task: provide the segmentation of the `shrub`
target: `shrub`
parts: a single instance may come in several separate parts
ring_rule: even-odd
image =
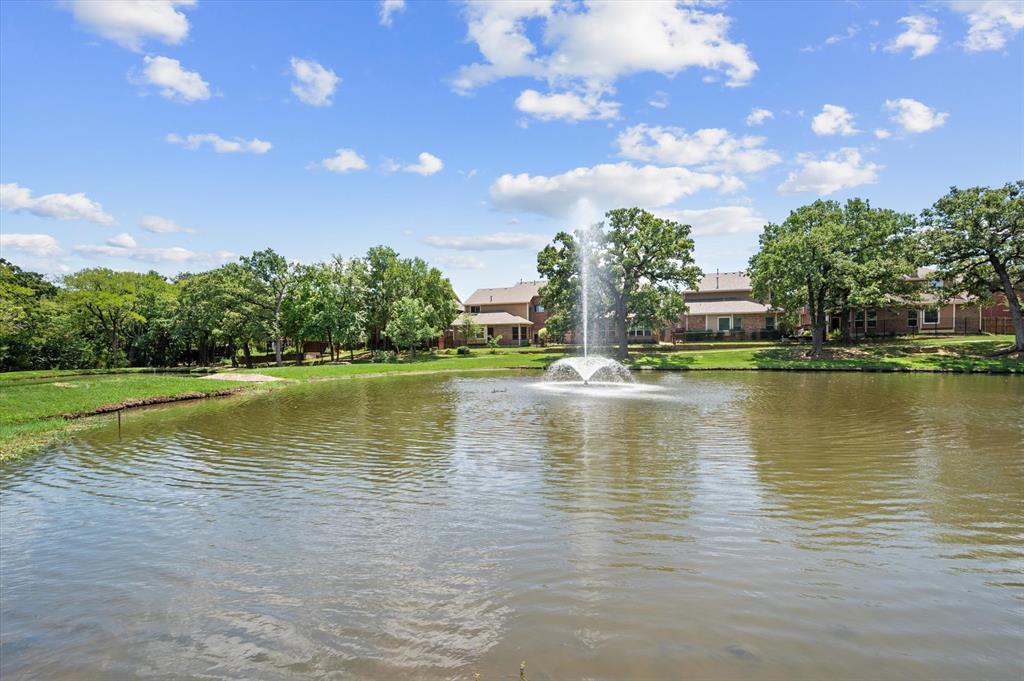
[[[386,350],[373,350],[371,361],[374,363],[394,363],[397,359],[397,355],[394,351]]]
[[[487,344],[490,349],[491,354],[496,354],[498,348],[503,335],[496,335],[488,338],[487,340]]]
[[[456,351],[458,355],[469,355],[470,353],[470,349],[468,346],[462,345],[464,346],[459,346]]]

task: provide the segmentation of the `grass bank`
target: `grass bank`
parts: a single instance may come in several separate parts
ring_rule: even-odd
[[[286,380],[268,383],[203,380],[192,376],[134,370],[102,374],[87,372],[17,372],[0,375],[0,462],[62,439],[96,420],[79,417],[143,404],[199,398],[236,392],[269,390],[295,383],[409,373],[528,369],[541,370],[566,354],[566,348],[507,348],[493,354],[484,348],[466,356],[434,352],[389,364],[367,363],[287,366],[233,371],[241,376],[255,372]],[[812,360],[804,357],[808,346],[761,343],[730,343],[654,348],[635,347],[629,364],[635,369],[664,370],[801,370],[960,372],[1024,374],[1024,357],[991,356],[994,351],[1010,343],[1011,337],[921,338],[826,348],[823,358]]]

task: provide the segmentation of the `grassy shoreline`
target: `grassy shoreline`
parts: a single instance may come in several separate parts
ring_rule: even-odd
[[[393,375],[525,369],[538,371],[567,354],[563,348],[514,348],[493,353],[481,349],[468,356],[433,353],[391,364],[368,363],[311,365],[225,370],[224,375],[261,373],[281,380],[268,383],[204,380],[188,373],[145,370],[91,371],[43,371],[0,374],[0,462],[13,460],[59,441],[94,424],[96,415],[152,404],[185,401],[270,390],[316,381],[380,377]],[[829,348],[819,360],[803,358],[804,346],[760,343],[683,346],[649,351],[637,348],[628,363],[632,369],[644,371],[828,371],[1024,374],[1024,357],[992,357],[992,352],[1007,341],[1005,337],[911,339]]]

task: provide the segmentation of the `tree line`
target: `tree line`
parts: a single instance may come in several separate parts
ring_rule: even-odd
[[[220,354],[236,364],[239,353],[248,367],[255,352],[262,352],[270,341],[278,365],[282,364],[286,341],[300,349],[306,339],[324,342],[332,360],[358,349],[414,348],[450,327],[458,313],[458,300],[448,278],[419,258],[403,258],[390,247],[372,247],[364,257],[342,258],[307,265],[290,262],[271,249],[258,251],[215,269],[168,278],[155,272],[141,273],[91,267],[65,276],[56,284],[0,258],[0,370],[209,364]]]
[[[1005,297],[1015,331],[1015,343],[1003,352],[1024,352],[1024,321],[1019,294],[1024,288],[1024,180],[997,187],[953,188],[919,216],[871,206],[868,200],[853,198],[844,203],[820,200],[793,210],[781,224],[765,224],[759,240],[759,250],[748,262],[754,297],[781,311],[791,327],[801,309],[810,316],[812,357],[821,356],[830,314],[854,309],[879,308],[920,301],[924,285],[909,278],[922,266],[935,266],[933,280],[948,285],[932,288],[940,305],[956,294],[967,294],[986,304],[999,292]],[[632,323],[660,329],[676,322],[685,310],[683,291],[695,289],[702,273],[694,263],[691,227],[635,208],[608,211],[606,221],[572,233],[563,230],[538,255],[538,270],[548,281],[539,294],[551,315],[546,324],[553,337],[580,328],[583,272],[592,271],[588,300],[592,317],[608,319],[613,325],[620,359],[628,354],[627,328]]]

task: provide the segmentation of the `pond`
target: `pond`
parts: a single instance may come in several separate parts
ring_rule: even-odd
[[[516,678],[522,660],[530,679],[625,679],[1019,678],[1024,660],[1024,382],[1017,377],[756,372],[643,376],[645,389],[631,397],[538,390],[534,374],[433,375],[335,381],[284,389],[267,395],[129,413],[119,438],[115,420],[29,461],[0,470],[1,675],[6,679],[277,679]]]

